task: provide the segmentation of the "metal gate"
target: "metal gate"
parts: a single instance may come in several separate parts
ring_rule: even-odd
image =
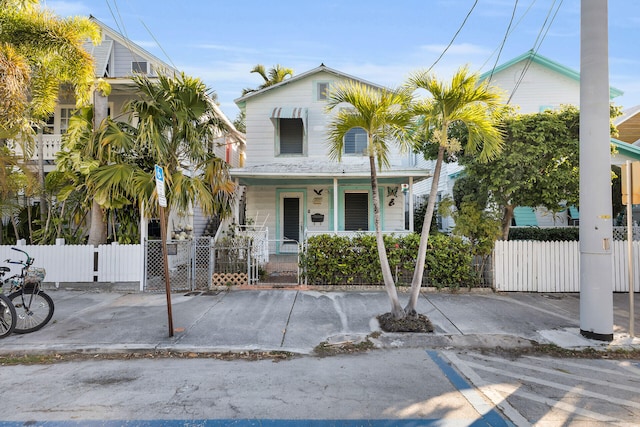
[[[215,244],[212,237],[201,237],[195,239],[167,242],[169,278],[172,292],[205,291],[217,286],[257,285],[262,284],[299,284],[298,258],[299,246],[295,241],[268,241],[256,239],[236,239]],[[166,287],[164,277],[162,245],[160,240],[148,240],[145,245],[145,269],[144,292],[164,292]]]
[[[213,253],[211,249],[213,244],[213,237],[201,237],[188,240],[176,240],[167,242],[167,257],[171,291],[178,291],[208,290],[211,286],[212,270],[213,264],[211,258]],[[165,286],[162,250],[161,240],[147,240],[145,246],[145,271],[144,290],[150,292],[165,291]]]

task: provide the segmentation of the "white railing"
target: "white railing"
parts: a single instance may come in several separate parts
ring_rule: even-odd
[[[56,154],[60,151],[62,144],[62,134],[50,134],[48,135],[42,135],[43,153],[43,159],[46,161],[55,160]],[[23,151],[20,145],[15,141],[11,141],[10,146],[14,151],[16,155],[21,156],[23,155]],[[38,161],[38,154],[37,143],[39,136],[36,134],[35,139],[36,143],[33,155],[31,156],[30,160],[34,161]]]
[[[308,239],[310,237],[320,235],[331,235],[336,236],[353,238],[359,235],[375,235],[375,231],[319,231],[305,230],[305,239]],[[383,234],[386,235],[405,236],[411,234],[412,232],[405,230],[398,230],[394,231],[383,231]]]
[[[493,256],[493,266],[494,288],[499,291],[543,292],[580,292],[579,278],[580,272],[580,250],[578,241],[560,242],[516,241],[496,241]],[[629,292],[627,241],[614,241],[612,247],[613,268],[612,287],[614,292]],[[634,293],[640,291],[640,242],[633,242]]]
[[[101,245],[97,247],[85,245],[27,245],[13,246],[26,252],[35,259],[34,266],[46,268],[46,275],[45,282],[63,283],[104,282],[110,283],[123,282],[143,282],[144,253],[142,245],[115,245]],[[27,258],[22,253],[12,250],[10,246],[0,246],[0,262],[7,259],[16,260],[24,260]],[[20,272],[20,265],[0,263],[13,269],[9,275]]]

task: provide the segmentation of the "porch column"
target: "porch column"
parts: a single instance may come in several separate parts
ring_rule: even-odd
[[[413,181],[413,177],[409,177],[409,187],[408,191],[409,199],[409,231],[412,232],[414,231],[414,212]]]
[[[337,178],[333,178],[333,218],[334,216],[333,223],[333,231],[336,232],[338,231],[338,221],[339,217],[338,212],[338,182]]]

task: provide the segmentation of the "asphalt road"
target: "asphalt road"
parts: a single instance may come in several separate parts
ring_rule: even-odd
[[[412,348],[404,348],[322,358],[306,356],[276,362],[269,360],[260,361],[199,359],[87,360],[51,364],[2,366],[0,373],[0,397],[3,408],[0,426],[114,425],[147,426],[211,426],[316,425],[320,426],[393,425],[415,426],[522,425],[562,426],[636,425],[640,419],[640,361],[562,359],[543,357],[524,357],[512,360],[508,357],[457,350],[438,351]]]

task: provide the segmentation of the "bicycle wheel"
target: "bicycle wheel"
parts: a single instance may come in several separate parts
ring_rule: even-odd
[[[9,298],[5,294],[0,294],[0,338],[3,338],[9,335],[14,331],[16,324],[17,318],[15,309]]]
[[[41,291],[39,287],[31,286],[8,295],[15,308],[16,312],[16,323],[13,333],[22,334],[37,331],[47,324],[52,318],[54,311],[54,303],[50,296]]]

